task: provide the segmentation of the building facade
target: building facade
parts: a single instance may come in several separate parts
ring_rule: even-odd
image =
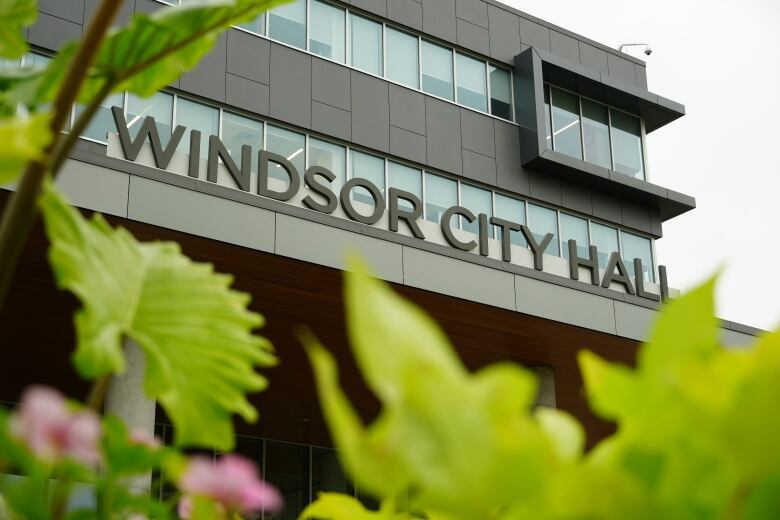
[[[76,206],[101,212],[143,240],[177,240],[189,256],[236,275],[236,287],[253,295],[252,307],[268,319],[263,333],[272,340],[283,363],[268,372],[272,387],[252,399],[263,415],[258,425],[239,424],[239,450],[262,465],[264,475],[284,492],[287,506],[280,518],[294,518],[320,489],[359,493],[340,472],[317,402],[310,370],[292,331],[298,324],[306,324],[338,355],[343,383],[367,420],[376,413],[377,403],[364,387],[346,346],[340,283],[346,249],[356,249],[381,277],[433,315],[443,326],[470,369],[504,359],[536,368],[544,382],[540,403],[565,408],[585,423],[591,445],[612,430],[587,411],[575,355],[584,348],[629,364],[669,290],[654,250],[664,222],[695,208],[694,198],[654,184],[644,136],[684,115],[684,106],[648,91],[645,62],[491,0],[296,0],[223,35],[199,67],[148,100],[120,93],[109,98],[79,142],[58,181]],[[0,325],[15,353],[0,384],[0,399],[11,403],[29,383],[47,383],[78,396],[86,390],[66,362],[74,343],[71,317],[77,303],[70,296],[56,291],[45,259],[45,240],[39,228],[29,242]],[[97,2],[93,0],[41,0],[39,20],[26,35],[33,48],[21,65],[45,61],[65,42],[79,37]],[[724,320],[723,341],[735,345],[749,342],[758,331]],[[126,0],[121,15],[125,21],[135,12],[151,12],[167,5],[156,0]],[[167,438],[171,427],[158,409],[156,432]]]

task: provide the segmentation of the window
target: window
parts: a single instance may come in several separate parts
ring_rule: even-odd
[[[492,192],[462,183],[461,188],[461,201],[460,205],[468,209],[477,217],[482,213],[486,214],[489,219],[492,215]],[[475,234],[479,234],[479,227],[478,218],[475,218],[473,222],[469,223],[465,217],[461,217],[461,229]],[[489,235],[492,239],[492,233],[489,229]]]
[[[154,117],[162,145],[166,146],[171,136],[172,128],[173,106],[173,96],[169,94],[158,92],[154,96],[147,98],[141,98],[132,94],[128,94],[126,119],[131,137],[135,138],[140,127],[145,117],[149,116]]]
[[[524,201],[519,200],[499,194],[495,194],[495,209],[496,217],[522,225],[526,224],[525,205]],[[524,237],[520,231],[513,230],[511,233],[511,243],[518,246],[527,247],[527,243]],[[503,239],[501,229],[496,226],[495,231],[496,238]]]
[[[208,155],[208,144],[210,135],[218,135],[219,119],[219,111],[215,108],[181,98],[178,98],[176,108],[176,124],[184,126],[187,130],[184,134],[178,148],[181,153],[189,154],[190,134],[189,130],[199,130],[201,133],[200,156],[205,159]]]
[[[383,59],[382,24],[352,14],[350,15],[351,47],[351,63],[354,67],[372,74],[381,76],[383,71]]]
[[[650,239],[630,233],[621,231],[622,247],[622,257],[628,271],[631,276],[635,275],[633,262],[635,258],[640,258],[642,262],[642,276],[644,280],[651,282],[655,282],[652,252],[652,245]]]
[[[452,50],[426,41],[422,41],[422,90],[428,93],[445,99],[454,100],[453,79],[453,71]]]
[[[487,101],[486,72],[486,63],[458,53],[456,53],[457,85],[457,99],[459,104],[484,112],[488,112]]]
[[[331,184],[331,188],[335,193],[339,193],[340,188],[344,184],[346,175],[346,149],[341,146],[317,139],[309,138],[309,147],[308,166],[317,166],[322,167],[334,173],[336,177]]]
[[[303,175],[305,171],[305,136],[288,130],[270,125],[267,125],[265,146],[267,151],[283,156],[292,163],[297,170],[299,175]],[[274,163],[270,163],[268,173],[270,178],[281,180],[289,184],[289,178],[279,165]]]
[[[548,85],[544,85],[544,99],[545,121],[545,127],[546,145],[547,149],[553,149],[552,140],[552,130],[550,98],[550,89]]]
[[[118,106],[124,110],[124,93],[115,93],[105,98],[97,110],[90,123],[82,133],[82,137],[93,139],[102,142],[107,142],[107,134],[110,132],[115,133],[117,132],[111,111],[111,107]],[[84,110],[84,105],[76,105],[75,110],[74,123]]]
[[[568,242],[571,238],[577,242],[577,256],[584,258],[589,258],[589,241],[588,220],[561,212],[560,215],[561,250],[564,258],[569,258]]]
[[[591,244],[598,248],[599,267],[605,270],[609,258],[613,252],[619,252],[618,233],[617,229],[593,222],[591,224]]]
[[[422,201],[422,182],[421,171],[401,164],[388,161],[388,186],[409,192],[415,195]],[[399,199],[399,207],[407,211],[412,209],[411,204],[403,199]]]
[[[350,150],[351,172],[351,177],[365,179],[371,182],[385,195],[385,163],[384,159],[371,155],[353,150]],[[362,187],[357,187],[352,190],[352,199],[356,201],[371,205],[374,201],[368,191]]]
[[[425,194],[426,220],[436,223],[440,223],[443,212],[450,207],[457,205],[458,201],[458,193],[457,182],[451,179],[428,173],[426,173],[425,180]]]
[[[317,0],[313,0],[311,4],[311,23],[309,45],[309,50],[314,54],[343,63],[345,59],[345,10]]]
[[[306,49],[306,0],[295,0],[294,2],[280,5],[269,12],[269,34],[270,38],[274,39],[301,49]]]
[[[580,131],[579,104],[579,97],[568,92],[557,89],[551,89],[552,107],[553,147],[556,151],[578,159],[582,159],[582,151]]]
[[[512,99],[511,76],[509,71],[492,66],[489,67],[490,89],[490,113],[507,120],[513,120],[512,109]],[[461,95],[459,91],[459,100],[461,99]],[[460,64],[457,69],[460,71]]]
[[[584,150],[584,157],[586,161],[595,164],[604,168],[611,169],[612,162],[611,158],[610,145],[609,117],[607,107],[588,99],[582,98],[582,115]]]
[[[644,179],[641,124],[639,118],[618,110],[611,109],[610,114],[612,125],[612,141],[614,157],[614,165],[613,169],[617,172],[640,179]]]
[[[336,450],[321,448],[312,448],[311,461],[312,469],[311,473],[312,481],[312,497],[317,497],[320,492],[335,492],[345,494],[351,494],[351,487],[338,459]]]
[[[264,12],[251,21],[243,23],[237,26],[259,35],[265,35],[265,24],[266,16]]]
[[[391,28],[387,26],[385,34],[387,48],[386,77],[391,80],[415,89],[419,89],[419,71],[418,38]]]
[[[557,221],[557,211],[545,207],[529,204],[528,207],[528,214],[529,226],[537,243],[541,242],[547,233],[553,234],[552,240],[545,250],[545,253],[550,255],[559,256],[558,228]]]
[[[243,145],[248,145],[252,148],[251,173],[257,173],[257,156],[258,152],[262,147],[262,123],[228,112],[224,112],[222,123],[222,141],[235,163],[241,168],[241,155]]]
[[[305,446],[280,442],[266,441],[265,464],[264,479],[278,489],[283,498],[284,509],[275,515],[264,512],[264,519],[291,520],[296,520],[309,501],[309,447]]]

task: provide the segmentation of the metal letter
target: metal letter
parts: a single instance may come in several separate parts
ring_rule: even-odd
[[[221,159],[226,169],[233,180],[240,189],[244,191],[250,191],[251,165],[251,161],[252,155],[250,146],[246,144],[241,146],[241,166],[240,171],[222,142],[216,135],[209,136],[209,145],[207,171],[207,180],[213,183],[217,183],[218,179],[218,161]]]
[[[479,251],[480,255],[485,256],[489,256],[488,227],[488,218],[486,214],[478,214],[479,234]]]
[[[382,217],[385,207],[385,201],[378,187],[366,179],[358,178],[352,178],[343,185],[340,194],[340,200],[342,208],[349,218],[363,224],[371,225],[376,223]],[[369,192],[374,204],[374,209],[371,215],[366,216],[359,213],[354,207],[352,203],[351,194],[353,188],[359,186],[364,188]]]
[[[521,231],[529,245],[534,256],[534,269],[542,271],[543,269],[543,253],[554,237],[552,233],[547,233],[544,237],[538,244],[530,229],[525,225],[521,225]]]
[[[300,179],[298,171],[292,163],[283,156],[269,152],[265,150],[259,150],[258,180],[257,193],[260,195],[282,201],[288,201],[296,194],[300,186]],[[272,162],[282,167],[286,172],[290,181],[289,187],[284,192],[277,192],[268,188],[269,162]]]
[[[118,133],[120,143],[125,159],[132,161],[136,161],[147,135],[151,145],[153,157],[157,168],[163,169],[167,168],[185,131],[185,127],[177,125],[172,134],[167,146],[163,149],[155,120],[150,116],[145,117],[134,141],[130,136],[128,127],[122,108],[112,107],[111,109]]]
[[[336,175],[330,171],[322,167],[316,166],[312,166],[305,171],[304,180],[306,186],[316,193],[322,196],[326,201],[324,204],[316,201],[313,197],[307,195],[302,199],[302,203],[310,209],[324,213],[332,213],[337,208],[337,198],[334,192],[326,185],[321,183],[317,180],[317,176],[323,176],[329,183],[336,179]]]
[[[598,286],[600,277],[599,271],[597,246],[591,245],[589,248],[589,259],[578,257],[576,241],[573,238],[568,241],[570,276],[573,280],[579,280],[579,267],[582,266],[589,269],[591,274],[591,283]]]
[[[610,257],[605,270],[605,275],[603,280],[601,286],[605,288],[609,288],[612,282],[620,283],[623,284],[628,294],[636,294],[625,266],[618,252],[613,252]],[[617,274],[614,272],[617,268]]]
[[[668,283],[667,276],[666,266],[660,265],[658,267],[659,273],[659,277],[661,297],[661,302],[666,302],[670,300]]]
[[[418,224],[417,220],[422,217],[422,202],[414,194],[394,188],[389,188],[389,229],[394,232],[398,232],[398,220],[400,219],[405,221],[412,232],[413,236],[419,239],[426,239]],[[399,208],[399,199],[403,199],[412,204],[412,210],[409,211]]]
[[[468,242],[464,242],[455,237],[451,228],[451,220],[453,215],[462,215],[470,224],[477,218],[469,209],[459,206],[452,206],[443,212],[440,222],[440,226],[443,236],[449,245],[463,251],[470,251],[477,246],[477,242],[473,240]]]
[[[504,262],[511,262],[511,231],[521,231],[521,225],[514,222],[495,217],[490,217],[490,223],[501,227],[502,258]]]
[[[199,178],[200,156],[201,132],[197,130],[191,130],[190,134],[189,157],[189,161],[188,176],[195,178]]]
[[[661,299],[659,295],[644,290],[644,282],[642,260],[639,258],[634,258],[633,263],[634,267],[636,292],[637,296],[652,300],[657,302]]]

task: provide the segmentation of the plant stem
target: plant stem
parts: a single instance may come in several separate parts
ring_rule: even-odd
[[[55,140],[45,151],[45,161],[33,161],[28,164],[16,192],[12,196],[0,222],[0,313],[2,311],[5,300],[17,262],[35,220],[37,206],[36,202],[44,179],[50,164],[50,155],[59,140],[63,138],[61,133],[76,97],[104,37],[122,3],[122,0],[103,0],[91,21],[69,68],[64,81],[53,104],[53,117],[50,124],[50,129]]]
[[[91,409],[100,415],[102,412],[103,404],[112,375],[110,374],[106,374],[93,381],[92,385],[89,391],[86,404]]]

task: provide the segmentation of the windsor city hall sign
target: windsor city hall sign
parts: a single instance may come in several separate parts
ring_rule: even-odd
[[[309,192],[301,201],[309,209],[330,215],[340,206],[349,218],[359,223],[370,225],[376,224],[388,211],[388,228],[396,233],[402,220],[416,239],[426,240],[419,223],[423,215],[423,203],[415,194],[395,188],[389,188],[387,201],[378,187],[368,180],[355,176],[344,183],[337,194],[330,186],[337,177],[334,173],[320,166],[311,166],[304,172],[303,183]],[[502,258],[503,262],[511,262],[511,231],[519,231],[524,237],[533,255],[534,268],[540,271],[544,269],[544,253],[555,235],[548,233],[539,240],[526,225],[483,214],[476,215],[464,206],[452,206],[444,211],[440,220],[441,234],[451,247],[464,251],[478,249],[479,255],[488,256],[489,225],[500,227]],[[588,258],[578,256],[576,240],[568,240],[570,279],[579,280],[580,266],[590,271],[591,284],[608,288],[614,283],[622,285],[627,293],[656,301],[669,297],[664,265],[659,267],[661,296],[646,291],[641,258],[633,259],[634,277],[630,275],[619,253],[612,251],[601,279],[596,246],[590,245]],[[167,145],[163,148],[154,117],[144,117],[134,140],[131,136],[122,108],[111,107],[122,152],[126,160],[136,161],[144,144],[148,141],[156,167],[163,170],[167,169],[186,131],[184,126],[176,126]],[[257,195],[281,201],[289,201],[300,191],[302,181],[300,173],[292,163],[283,156],[259,149]],[[207,180],[216,184],[220,162],[239,189],[249,192],[253,151],[250,145],[242,145],[240,167],[236,163],[219,137],[212,135],[208,139]],[[199,177],[201,150],[201,131],[190,129],[188,175],[195,178]],[[476,240],[463,241],[452,232],[452,216],[460,216],[470,223],[478,222],[479,232]],[[283,192],[269,188],[269,162],[281,166],[289,179],[289,185]],[[373,200],[373,211],[369,214],[360,213],[355,207],[350,193],[359,187],[367,191]]]

